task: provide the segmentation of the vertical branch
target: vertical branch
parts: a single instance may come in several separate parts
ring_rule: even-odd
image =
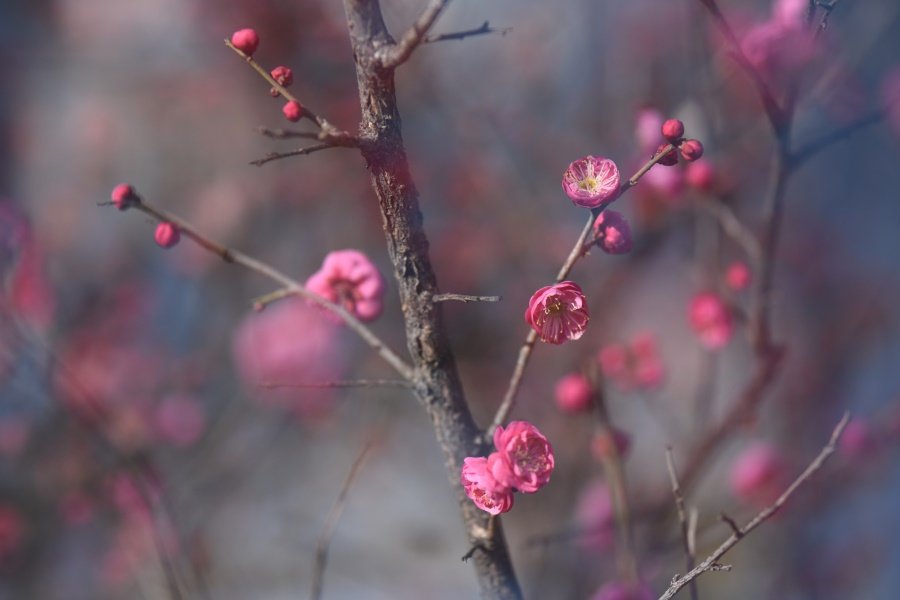
[[[473,556],[482,597],[510,599],[522,597],[508,554],[500,522],[488,528],[488,515],[468,500],[458,481],[464,457],[484,453],[479,441],[479,431],[465,401],[453,354],[447,339],[439,304],[432,301],[438,291],[436,278],[429,259],[428,242],[423,229],[417,191],[410,174],[401,131],[401,122],[396,100],[393,70],[382,67],[378,51],[395,44],[384,24],[378,0],[344,0],[357,76],[362,114],[360,144],[380,207],[389,255],[394,268],[405,324],[407,343],[416,374],[414,392],[431,417],[438,442],[444,454],[448,478],[456,493],[471,545],[481,547]]]

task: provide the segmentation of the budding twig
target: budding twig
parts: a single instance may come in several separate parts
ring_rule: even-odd
[[[249,164],[256,166],[261,166],[272,161],[295,156],[308,155],[326,149],[340,147],[349,147],[330,143],[324,143],[285,152],[271,152],[262,158],[253,160]]]
[[[686,585],[691,582],[704,572],[716,570],[727,570],[731,566],[721,565],[718,561],[742,539],[780,510],[797,489],[807,481],[815,472],[819,470],[831,454],[835,451],[836,445],[850,418],[850,413],[846,411],[833,431],[829,441],[807,467],[773,503],[764,509],[743,527],[739,528],[699,565],[683,576],[675,578],[659,600],[669,600]]]

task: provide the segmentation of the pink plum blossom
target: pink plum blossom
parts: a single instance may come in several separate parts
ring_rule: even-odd
[[[715,167],[707,160],[702,158],[695,161],[688,163],[685,170],[684,179],[688,186],[703,192],[708,192],[712,190],[715,183]]]
[[[525,421],[512,421],[505,427],[498,427],[494,433],[494,443],[502,460],[491,465],[495,477],[503,484],[524,493],[534,493],[548,483],[555,464],[553,451],[549,442],[534,425]]]
[[[565,412],[576,413],[585,411],[591,408],[592,391],[590,383],[584,375],[577,373],[571,373],[559,379],[554,388],[554,396],[558,407]]]
[[[659,387],[665,379],[666,370],[659,353],[655,336],[650,333],[641,333],[634,337],[628,345],[615,343],[602,347],[597,357],[603,375],[612,381],[623,391],[638,389],[650,390]]]
[[[781,491],[786,474],[786,465],[781,453],[773,446],[764,442],[755,442],[740,453],[732,465],[730,476],[731,489],[735,495],[742,500],[756,504],[765,504],[776,498]]]
[[[605,553],[612,549],[615,543],[615,515],[611,495],[607,484],[600,479],[587,485],[580,493],[575,508],[575,526],[585,534],[578,537],[578,544],[582,549],[598,553]]]
[[[747,264],[741,261],[735,261],[728,266],[726,270],[725,277],[726,284],[734,291],[743,291],[750,285],[752,277],[751,272]]]
[[[484,457],[466,457],[463,463],[460,481],[468,497],[481,509],[493,515],[509,512],[513,505],[513,494],[510,488],[501,484],[495,479],[489,466],[489,459]]]
[[[575,282],[565,281],[558,284],[542,287],[534,293],[529,301],[525,316],[526,322],[539,334],[541,341],[558,345],[566,341],[580,339],[584,333],[590,318],[589,312],[582,289]]]
[[[633,246],[631,230],[628,222],[621,213],[607,209],[598,215],[593,226],[595,240],[598,247],[608,254],[625,254],[630,252]]]
[[[664,122],[664,118],[661,112],[654,108],[644,108],[639,111],[636,117],[635,128],[635,135],[642,154],[649,154],[659,145],[661,138],[661,130]]]
[[[373,321],[381,314],[383,307],[383,299],[385,288],[384,280],[378,270],[365,254],[357,250],[348,249],[331,252],[326,256],[320,269],[307,280],[305,288],[337,304],[341,305],[362,321]]]
[[[575,205],[591,208],[596,208],[614,199],[619,191],[620,174],[617,165],[610,159],[603,157],[586,156],[571,163],[563,174],[562,185],[565,192]]]
[[[733,332],[733,323],[731,313],[727,305],[718,295],[709,292],[697,294],[689,303],[689,319],[691,326],[699,338],[702,345],[711,350],[719,349],[725,346],[731,339]]]

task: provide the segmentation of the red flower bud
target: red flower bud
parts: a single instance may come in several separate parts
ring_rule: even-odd
[[[677,119],[669,119],[664,122],[661,128],[662,134],[669,142],[676,142],[683,137],[685,131],[683,122]]]
[[[176,245],[180,239],[180,233],[177,227],[173,224],[169,222],[159,222],[155,231],[154,238],[157,244],[163,248],[170,248]]]
[[[256,31],[249,28],[248,28],[235,31],[231,38],[231,42],[233,46],[248,56],[252,56],[259,44],[260,39]]]
[[[693,139],[688,139],[681,144],[680,148],[682,156],[684,159],[690,162],[699,159],[703,154],[703,146],[700,141]]]

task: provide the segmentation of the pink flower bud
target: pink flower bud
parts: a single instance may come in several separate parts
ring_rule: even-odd
[[[678,162],[678,155],[673,147],[658,160],[657,164],[665,166],[675,166]],[[664,143],[659,146],[654,154],[655,157],[665,150],[670,144]]]
[[[180,240],[180,231],[175,225],[169,222],[160,222],[157,226],[155,231],[154,238],[156,242],[160,247],[168,249],[176,245]]]
[[[589,410],[591,406],[592,394],[591,384],[583,374],[572,373],[563,377],[556,383],[555,390],[555,398],[557,406],[564,412],[576,413]]]
[[[250,28],[246,28],[234,32],[231,38],[231,42],[233,46],[248,56],[252,56],[258,47],[260,39],[256,31]]]
[[[498,483],[491,472],[488,458],[480,457],[466,457],[461,470],[460,481],[468,497],[481,509],[493,515],[509,512],[513,505],[513,495],[510,489]]]
[[[728,266],[725,275],[725,279],[728,286],[735,291],[741,291],[746,289],[750,284],[752,278],[750,268],[743,262],[739,261],[735,261]]]
[[[631,445],[631,439],[629,435],[623,431],[612,427],[609,431],[600,431],[595,434],[591,441],[591,450],[592,454],[599,462],[612,457],[613,447],[618,457],[623,459],[627,454]]]
[[[384,281],[377,268],[365,254],[357,250],[347,249],[331,252],[326,256],[320,269],[306,281],[305,287],[314,293],[342,306],[362,321],[373,321],[379,317],[383,309]]]
[[[765,504],[777,497],[780,492],[786,473],[786,466],[780,453],[772,446],[764,442],[757,442],[744,450],[737,458],[731,468],[730,482],[733,493],[740,499],[757,504]]]
[[[301,104],[295,101],[289,101],[283,106],[282,111],[286,119],[292,122],[297,122],[302,118],[304,110]]]
[[[683,137],[685,129],[683,122],[677,119],[668,119],[662,124],[661,131],[664,138],[670,142],[674,143]]]
[[[615,581],[604,584],[589,600],[654,600],[657,596],[649,586],[642,582],[621,582]]]
[[[713,293],[699,293],[691,301],[689,307],[689,319],[691,326],[699,337],[702,345],[711,350],[722,348],[729,342],[733,332],[733,325],[730,311],[722,299]]]
[[[557,284],[543,287],[536,291],[530,299],[525,315],[525,320],[540,336],[541,341],[557,345],[570,340],[576,340],[582,337],[590,318],[585,296],[581,288],[570,280]]]
[[[136,198],[136,193],[134,189],[130,184],[123,183],[115,186],[112,191],[111,195],[111,199],[114,205],[120,210],[126,210]]]
[[[293,77],[292,70],[285,66],[277,66],[270,73],[272,78],[278,83],[284,87],[290,86],[293,82]]]
[[[715,182],[715,171],[711,163],[704,159],[700,159],[688,164],[685,173],[685,180],[688,185],[700,191],[707,192],[711,191]]]
[[[600,213],[595,221],[593,226],[596,243],[603,251],[609,254],[626,254],[631,251],[633,244],[630,227],[624,216],[619,212],[607,209]]]
[[[591,208],[595,208],[615,199],[619,189],[620,175],[617,165],[610,159],[602,157],[587,156],[571,163],[563,175],[562,186],[565,192],[575,205]]]
[[[687,161],[691,162],[699,159],[703,154],[704,149],[702,143],[695,139],[688,139],[681,144],[680,149],[682,157]]]
[[[524,493],[534,493],[549,482],[555,463],[553,451],[549,442],[533,424],[523,421],[512,421],[506,428],[498,427],[494,433],[494,443],[499,455],[495,462],[499,463],[492,469],[499,483]]]

